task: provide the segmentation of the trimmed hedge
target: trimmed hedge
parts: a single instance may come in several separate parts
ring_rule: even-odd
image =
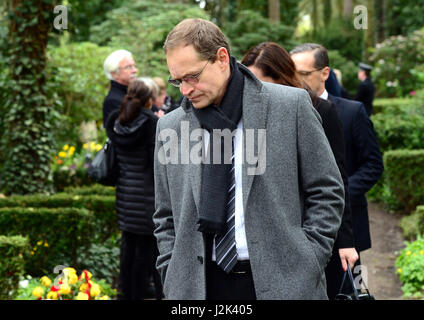
[[[93,232],[91,236],[94,242],[103,242],[111,236],[116,234],[120,231],[118,231],[115,207],[115,196],[101,196],[97,195],[87,196],[60,193],[55,195],[39,195],[13,196],[2,199],[0,199],[0,207],[13,207],[54,208],[74,208],[87,209],[93,212],[95,221]]]
[[[417,206],[416,210],[412,214],[408,216],[403,217],[400,222],[400,226],[402,230],[404,238],[408,240],[412,241],[416,240],[419,235],[424,235],[424,205],[420,205],[422,206]]]
[[[87,168],[79,168],[74,171],[64,170],[59,170],[53,171],[53,182],[54,188],[56,192],[63,192],[66,187],[73,186],[85,186],[94,184],[94,181],[91,180],[87,174]]]
[[[397,111],[395,110],[400,110],[408,107],[414,104],[414,100],[410,98],[382,98],[378,99],[374,99],[373,104],[373,115],[375,115],[379,113],[392,113]]]
[[[68,194],[87,196],[92,195],[111,196],[115,196],[115,188],[113,187],[108,186],[104,186],[100,184],[94,184],[90,186],[78,187],[69,187],[65,188],[64,192]]]
[[[66,264],[78,266],[77,258],[80,250],[89,247],[93,241],[93,237],[94,221],[93,214],[86,209],[68,208],[30,208],[13,207],[11,208],[0,208],[0,234],[4,234],[9,236],[16,235],[23,235],[29,237],[30,254],[25,260],[25,271],[29,273],[33,276],[40,276],[44,274],[51,273],[56,265],[62,265]]]
[[[16,293],[18,287],[20,276],[24,275],[24,255],[28,248],[28,238],[17,235],[8,237],[0,234],[0,300],[12,299]]]
[[[404,213],[409,213],[415,210],[417,206],[424,203],[424,150],[395,150],[385,152],[383,157],[385,169],[385,182],[389,189],[391,194],[396,200],[396,209]]]

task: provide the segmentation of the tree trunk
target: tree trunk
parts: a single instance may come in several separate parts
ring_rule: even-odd
[[[324,0],[323,9],[322,14],[323,12],[323,22],[326,27],[328,26],[331,20],[332,16],[332,0]]]
[[[353,8],[352,5],[352,0],[344,0],[344,14],[345,18],[349,18],[348,19],[352,17]]]
[[[280,23],[280,1],[278,0],[268,0],[268,15],[270,20],[277,23]]]
[[[369,48],[373,48],[375,44],[374,38],[375,28],[374,7],[374,0],[366,0],[366,4],[368,11],[368,29],[366,30],[365,51],[365,60],[368,60],[369,56]]]

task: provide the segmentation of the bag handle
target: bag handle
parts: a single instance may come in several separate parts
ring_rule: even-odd
[[[347,263],[347,270],[344,274],[343,276],[342,283],[339,290],[339,294],[341,293],[343,288],[346,277],[346,273],[348,275],[350,283],[354,293],[356,300],[359,300],[359,296],[354,282],[353,276],[349,263]],[[367,291],[369,295],[368,288],[367,290]]]

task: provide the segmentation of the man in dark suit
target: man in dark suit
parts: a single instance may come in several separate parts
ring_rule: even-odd
[[[129,82],[135,79],[138,71],[135,65],[135,63],[130,52],[126,50],[116,50],[109,55],[105,60],[104,65],[104,71],[107,77],[111,82],[110,90],[103,103],[103,123],[106,128],[107,117],[114,111],[118,109],[125,95],[126,95]]]
[[[371,247],[366,194],[379,179],[383,171],[383,164],[382,159],[373,125],[366,112],[363,103],[329,95],[325,88],[325,82],[329,75],[329,61],[327,51],[322,45],[307,43],[298,46],[291,51],[291,55],[296,65],[297,70],[307,84],[322,98],[330,100],[335,106],[342,124],[345,141],[347,170],[349,178],[348,187],[349,201],[353,218],[354,248],[342,244],[337,248],[336,244],[333,250],[339,250],[340,259],[332,259],[337,255],[333,255],[326,269],[328,298],[333,299],[338,292],[345,267],[344,261],[358,253]],[[360,259],[355,263],[360,264]]]
[[[371,73],[372,67],[363,63],[359,63],[358,79],[362,82],[358,86],[356,94],[354,100],[362,102],[364,105],[368,116],[371,116],[373,108],[372,103],[373,105],[374,93],[375,89],[372,81],[370,73]]]

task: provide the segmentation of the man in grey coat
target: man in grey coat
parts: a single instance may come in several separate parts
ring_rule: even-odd
[[[186,19],[178,24],[168,35],[164,47],[171,77],[168,81],[179,88],[184,97],[181,107],[161,118],[158,123],[155,156],[155,234],[160,254],[157,260],[157,267],[164,284],[164,294],[167,299],[327,299],[324,269],[330,257],[344,206],[343,182],[317,114],[306,90],[261,82],[246,68],[231,57],[228,43],[219,28],[212,23],[201,19]]]

